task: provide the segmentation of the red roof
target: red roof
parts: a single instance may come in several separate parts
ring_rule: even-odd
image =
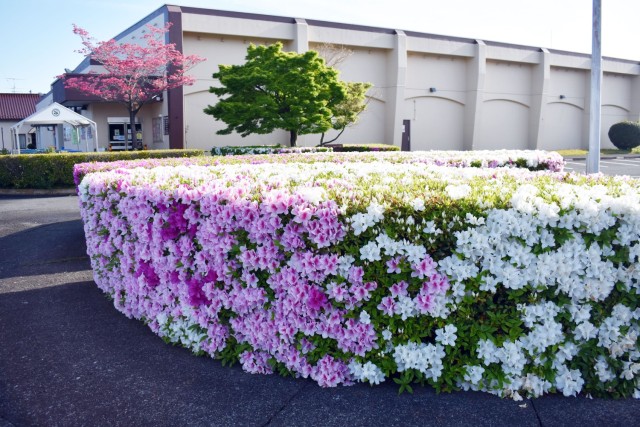
[[[4,93],[0,93],[0,120],[21,120],[35,113],[36,109],[36,105],[41,96],[37,94]]]

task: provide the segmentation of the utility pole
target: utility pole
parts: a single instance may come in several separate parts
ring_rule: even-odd
[[[592,46],[591,61],[590,105],[589,140],[589,149],[586,168],[586,172],[590,174],[599,172],[600,161],[601,111],[601,92],[602,70],[601,41],[601,0],[593,0]]]

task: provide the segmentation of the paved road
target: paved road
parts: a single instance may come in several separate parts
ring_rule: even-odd
[[[640,419],[640,400],[619,400],[576,398],[553,396],[519,402],[501,399],[484,393],[464,392],[437,395],[428,387],[416,387],[414,394],[397,395],[397,386],[390,381],[373,388],[365,384],[324,390],[309,380],[246,374],[238,367],[222,367],[218,361],[192,355],[186,350],[165,344],[142,324],[118,313],[92,282],[76,197],[30,199],[0,198],[0,426],[74,426],[78,425],[167,426],[345,426],[405,425],[462,426],[564,426],[637,426]]]
[[[600,163],[600,172],[607,175],[626,175],[637,178],[640,178],[640,157],[626,157],[614,158],[603,156]],[[585,173],[586,169],[586,160],[580,160],[568,159],[565,168],[568,171],[573,171],[581,173]]]

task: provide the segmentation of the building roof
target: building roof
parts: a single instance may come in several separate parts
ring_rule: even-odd
[[[40,94],[0,93],[0,120],[21,120],[33,114],[36,110],[36,105],[40,99]]]

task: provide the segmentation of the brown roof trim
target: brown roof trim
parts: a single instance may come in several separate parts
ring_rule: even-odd
[[[503,42],[499,42],[483,40],[487,46],[501,47],[508,48],[515,48],[517,49],[530,51],[537,52],[542,52],[542,48],[538,47],[523,45],[507,43]]]
[[[391,29],[352,24],[340,23],[309,19],[306,19],[307,24],[311,26],[330,28],[350,30],[359,31],[371,32],[375,33],[388,34],[392,35],[396,33],[396,29]]]
[[[625,59],[619,58],[609,57],[603,56],[602,59],[605,60],[610,61],[623,63],[635,65],[640,65],[640,61],[634,60]]]
[[[471,44],[477,44],[476,39],[465,38],[459,37],[440,35],[428,33],[424,33],[413,31],[405,31],[405,35],[416,38],[423,38],[439,40],[446,41],[452,41]]]
[[[169,90],[167,94],[168,115],[169,127],[169,144],[171,149],[184,149],[184,90],[182,86],[179,87]],[[182,14],[185,8],[167,5],[167,21],[173,24],[169,30],[168,35],[168,42],[174,44],[177,50],[183,53],[183,41]]]
[[[549,49],[549,52],[555,54],[571,56],[583,58],[587,59],[591,59],[591,54],[587,53],[581,53],[569,51],[554,49]],[[601,59],[614,62],[623,63],[634,65],[640,65],[640,61],[611,57],[607,57],[603,56]]]
[[[582,53],[569,51],[554,49],[548,49],[550,53],[556,54],[567,55],[590,59],[591,55],[586,53]]]
[[[211,16],[216,16],[256,20],[286,23],[292,24],[296,22],[294,18],[277,16],[252,13],[228,11],[193,7],[180,7],[183,13],[195,14]]]

